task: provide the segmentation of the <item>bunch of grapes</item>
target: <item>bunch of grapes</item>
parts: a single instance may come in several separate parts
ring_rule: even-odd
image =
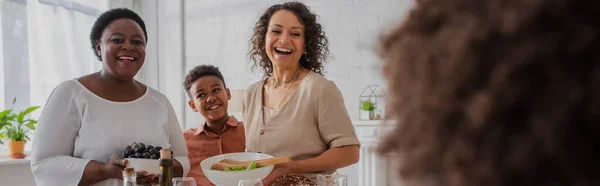
[[[133,158],[154,159],[159,159],[160,157],[160,150],[163,148],[160,146],[145,145],[144,143],[135,143],[135,142],[131,145],[126,147],[124,152],[123,153],[122,158]],[[173,153],[173,151],[171,151],[171,156]]]

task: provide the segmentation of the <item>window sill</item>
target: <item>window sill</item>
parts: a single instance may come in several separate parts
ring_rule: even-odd
[[[24,151],[25,150],[26,157],[22,159],[13,159],[8,156],[9,152],[8,147],[5,142],[5,144],[4,145],[0,145],[0,166],[7,165],[11,165],[30,164],[30,159],[29,155],[31,154],[31,145],[30,143],[26,143],[25,147]]]
[[[13,159],[9,158],[7,154],[0,154],[0,166],[7,165],[27,164],[30,164],[30,159],[27,157],[23,159]]]
[[[0,166],[7,165],[29,164],[30,164],[30,160],[28,155],[30,155],[30,151],[26,150],[25,151],[26,157],[22,159],[13,159],[9,157],[8,156],[8,149],[0,147]]]

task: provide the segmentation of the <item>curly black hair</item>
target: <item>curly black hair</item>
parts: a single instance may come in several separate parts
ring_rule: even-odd
[[[223,75],[222,74],[218,68],[212,65],[201,65],[197,66],[191,70],[189,72],[185,77],[183,84],[183,86],[187,93],[191,100],[192,98],[190,92],[191,84],[199,78],[205,76],[215,76],[222,81],[224,87],[222,88],[226,88],[226,86]]]
[[[99,61],[102,61],[101,57],[96,51],[95,46],[96,42],[100,39],[105,28],[111,23],[116,20],[121,19],[130,19],[134,21],[142,28],[146,42],[148,40],[147,31],[144,22],[138,14],[128,9],[124,8],[116,8],[105,12],[98,17],[93,26],[91,30],[90,37],[90,41],[93,52],[96,56]]]
[[[600,161],[600,44],[599,1],[583,0],[424,0],[418,1],[405,20],[383,35],[380,41],[380,55],[384,62],[383,71],[387,80],[389,93],[387,118],[397,126],[379,145],[379,152],[390,156],[396,160],[400,178],[408,186],[422,185],[437,186],[533,186],[568,185],[587,186],[600,185],[599,167]]]
[[[288,10],[294,13],[305,27],[305,33],[304,37],[305,41],[305,48],[306,54],[303,54],[300,60],[300,65],[305,68],[319,74],[323,75],[323,65],[329,53],[328,46],[328,41],[322,28],[321,24],[317,22],[317,16],[311,12],[307,6],[299,2],[286,2],[286,3],[274,5],[267,9],[255,25],[253,35],[250,41],[251,45],[250,55],[250,59],[254,62],[253,69],[260,65],[265,77],[271,76],[273,72],[273,66],[267,55],[265,45],[266,34],[268,29],[268,24],[273,14],[280,10]]]

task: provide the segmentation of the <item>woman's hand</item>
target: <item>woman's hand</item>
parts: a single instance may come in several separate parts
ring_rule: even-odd
[[[270,175],[263,179],[263,184],[266,186],[270,183],[275,180],[279,177],[286,174],[295,173],[300,173],[315,172],[339,169],[340,168],[356,163],[359,159],[359,145],[349,145],[341,147],[331,148],[320,155],[316,157],[303,160],[290,161],[286,163],[276,165],[274,170],[272,171]]]
[[[292,169],[293,161],[291,161],[289,162],[275,165],[275,167],[271,173],[264,179],[263,180],[263,185],[267,186],[273,181],[274,181],[281,176],[288,174],[293,173]]]
[[[147,175],[147,172],[143,171],[139,172],[137,172],[136,179],[136,183],[139,185],[149,186],[153,185],[158,184],[159,178],[155,175],[153,174]]]
[[[128,163],[127,160],[116,158],[118,159],[112,159],[107,163],[102,166],[102,171],[107,174],[111,178],[119,179],[123,179],[122,174],[122,172]],[[158,182],[158,178],[157,176],[152,174],[148,175],[146,171],[139,171],[141,172],[137,172],[136,179],[136,183],[140,185],[144,185],[147,186],[151,185],[159,183]]]
[[[107,175],[110,177],[108,178],[122,179],[122,172],[124,169],[127,163],[127,161],[122,159],[116,158],[117,159],[112,159],[107,163],[102,165],[101,167],[101,171]]]

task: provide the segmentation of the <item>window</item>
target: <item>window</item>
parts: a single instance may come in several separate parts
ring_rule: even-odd
[[[41,106],[43,107],[30,115],[34,118],[38,118],[45,103],[54,88],[63,81],[101,70],[102,64],[94,56],[89,43],[89,35],[91,27],[99,14],[108,9],[108,0],[0,0],[0,65],[0,105],[0,109],[11,108],[12,99],[17,97],[17,101],[13,108],[19,111],[33,105]],[[31,148],[31,143],[27,143],[26,150]],[[0,147],[0,155],[2,152],[4,147]]]

